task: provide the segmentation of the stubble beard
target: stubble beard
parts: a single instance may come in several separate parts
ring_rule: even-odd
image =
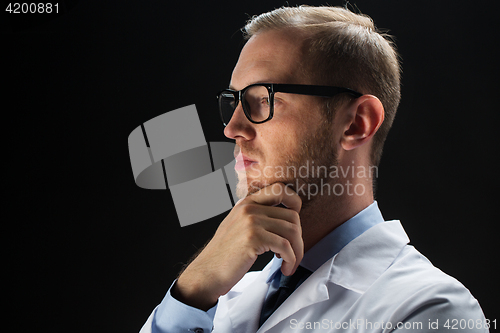
[[[295,170],[295,174],[292,172],[271,172],[261,173],[261,177],[257,179],[248,180],[245,172],[237,172],[238,183],[236,190],[237,197],[241,199],[258,191],[262,188],[273,184],[279,182],[283,183],[296,191],[302,199],[302,208],[306,207],[312,203],[317,198],[319,194],[312,195],[300,189],[308,189],[312,186],[318,187],[333,183],[335,179],[329,179],[328,172],[314,172],[325,167],[327,171],[332,166],[338,166],[337,153],[332,138],[331,123],[325,119],[316,132],[306,137],[299,145],[298,153],[294,154],[281,154],[278,160],[284,162],[279,166],[274,166],[274,171],[281,170],[291,171]],[[253,151],[241,146],[244,151],[252,152]],[[307,170],[306,174],[298,172],[300,170]]]

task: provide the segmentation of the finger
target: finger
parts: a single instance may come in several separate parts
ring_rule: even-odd
[[[280,236],[272,233],[268,233],[268,239],[269,249],[278,255],[283,259],[281,269],[284,274],[288,276],[292,274],[296,269],[296,265],[298,267],[297,258],[291,244],[287,239]]]
[[[247,197],[259,204],[270,206],[276,206],[282,204],[288,208],[293,210],[299,213],[301,208],[302,201],[296,192],[295,192],[289,187],[282,183],[277,182],[263,188],[257,192]]]
[[[264,229],[281,237],[287,240],[292,248],[294,254],[295,260],[293,264],[290,263],[291,267],[292,267],[291,274],[293,274],[300,263],[303,257],[304,253],[304,246],[302,236],[302,232],[300,224],[296,224],[290,223],[286,221],[275,219],[267,219],[261,223]],[[285,276],[290,274],[287,274],[284,272]],[[277,255],[279,258],[279,253]]]
[[[287,208],[276,206],[271,207],[267,206],[262,206],[262,204],[259,208],[260,215],[261,214],[271,218],[283,220],[300,226],[300,215],[294,210]]]

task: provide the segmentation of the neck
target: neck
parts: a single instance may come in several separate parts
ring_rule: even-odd
[[[370,205],[374,200],[372,185],[371,180],[364,179],[343,179],[335,184],[344,184],[344,193],[341,195],[337,195],[331,191],[322,195],[317,195],[309,201],[304,203],[300,215],[304,245],[304,252],[306,252],[324,237],[336,228],[351,218]],[[359,195],[353,190],[357,187]],[[365,188],[361,194],[361,188]]]

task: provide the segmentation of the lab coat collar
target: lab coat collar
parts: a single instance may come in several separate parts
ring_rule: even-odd
[[[329,281],[350,290],[360,293],[364,293],[373,283],[393,262],[405,245],[409,244],[409,239],[400,222],[396,220],[380,223],[373,227],[352,241],[331,260]]]

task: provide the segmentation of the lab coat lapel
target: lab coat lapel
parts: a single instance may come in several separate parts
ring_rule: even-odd
[[[326,262],[303,283],[268,319],[261,327],[258,332],[266,332],[283,320],[304,308],[336,296],[330,294],[328,283],[334,284],[362,295],[369,287],[391,264],[409,240],[399,221],[389,221],[374,226],[348,244],[336,255]]]

